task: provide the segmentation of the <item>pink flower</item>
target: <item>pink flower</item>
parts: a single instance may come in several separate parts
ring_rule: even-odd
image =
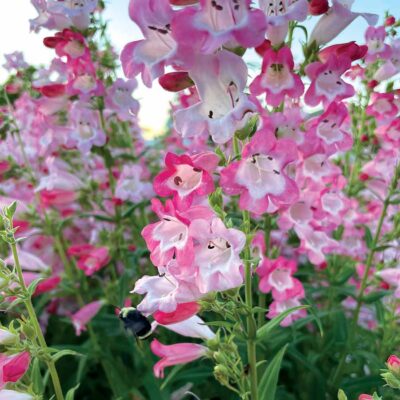
[[[159,83],[161,87],[165,90],[173,92],[178,92],[190,87],[194,86],[194,83],[187,72],[183,71],[176,71],[172,72],[165,74],[159,78]]]
[[[67,57],[67,63],[73,62],[75,60],[79,58],[83,58],[87,62],[91,62],[91,58],[89,49],[86,44],[85,37],[81,34],[77,32],[73,31],[69,29],[65,29],[61,32],[57,32],[54,36],[44,38],[43,42],[46,47],[53,48],[55,49],[56,53],[59,57]]]
[[[373,400],[373,396],[366,394],[361,394],[358,398],[358,400]]]
[[[390,355],[386,362],[387,364],[388,369],[395,375],[396,375],[400,376],[400,358],[395,355]]]
[[[391,54],[387,60],[381,65],[375,73],[373,78],[379,82],[389,79],[393,76],[400,72],[400,40],[397,39],[392,42]]]
[[[58,286],[61,281],[61,277],[56,275],[54,275],[50,277],[46,279],[45,279],[38,284],[34,293],[35,296],[51,291],[58,287]]]
[[[267,317],[271,319],[279,315],[287,310],[301,305],[300,298],[296,297],[281,301],[274,301],[270,304],[268,314],[267,312]],[[290,325],[297,320],[306,316],[306,310],[302,309],[291,313],[281,322],[281,326],[285,327]]]
[[[238,56],[223,49],[214,55],[198,57],[192,68],[188,71],[190,76],[195,83],[200,97],[200,102],[175,112],[175,128],[184,138],[200,135],[211,135],[214,142],[219,143],[225,143],[231,139],[235,131],[243,127],[256,110],[255,106],[243,92],[245,88],[247,79],[247,67],[243,60]]]
[[[299,98],[302,94],[304,90],[304,86],[299,76],[293,73],[294,63],[292,54],[290,48],[283,47],[276,51],[272,48],[268,49],[264,54],[261,74],[256,77],[250,86],[250,91],[256,95],[266,93],[266,99],[267,103],[275,107],[279,106],[284,99],[286,95],[292,98]]]
[[[264,12],[268,19],[267,37],[271,41],[273,45],[278,45],[284,41],[288,31],[289,21],[303,21],[307,17],[308,7],[307,0],[259,0],[260,7]]]
[[[67,147],[73,147],[75,146],[84,154],[88,153],[93,146],[103,146],[106,142],[106,136],[100,125],[98,112],[93,110],[88,103],[79,101],[73,103],[70,113],[71,113],[71,118],[72,126],[70,134],[67,140]]]
[[[150,251],[150,257],[153,264],[160,268],[167,266],[172,259],[176,259],[179,265],[190,265],[193,261],[194,257],[193,248],[193,241],[189,234],[189,226],[191,221],[197,218],[211,219],[213,213],[209,208],[202,206],[194,206],[184,211],[180,211],[171,200],[167,200],[165,206],[157,199],[152,199],[152,210],[159,216],[160,221],[146,226],[142,231],[142,235]]]
[[[153,353],[162,358],[154,366],[154,373],[157,378],[164,378],[164,371],[165,367],[191,362],[206,355],[208,349],[204,346],[192,343],[179,343],[172,345],[162,345],[157,339],[153,339],[150,346]]]
[[[159,173],[154,179],[154,190],[160,196],[165,197],[173,195],[174,203],[181,208],[189,207],[195,198],[203,198],[214,191],[214,183],[211,175],[218,165],[219,157],[212,152],[198,154],[191,157],[185,154],[180,156],[172,153],[167,153],[165,160],[166,169]]]
[[[6,63],[2,66],[9,71],[13,69],[19,70],[20,69],[24,69],[28,67],[28,63],[24,60],[24,56],[22,52],[18,51],[14,51],[13,53],[5,54],[4,55],[6,62]]]
[[[139,109],[139,102],[132,97],[132,92],[137,88],[137,84],[136,80],[131,80],[125,81],[119,77],[107,90],[106,105],[109,109],[117,113],[118,117],[123,121],[128,120],[138,113]]]
[[[78,268],[84,271],[86,276],[90,276],[102,268],[110,262],[109,250],[105,247],[99,247],[91,250],[86,254],[80,257],[77,263]]]
[[[396,101],[395,97],[393,93],[377,93],[373,92],[371,100],[371,104],[367,107],[366,112],[369,115],[374,116],[378,120],[382,121],[383,120],[388,120],[392,121],[397,114],[399,110],[398,105],[396,105]]]
[[[359,16],[361,16],[371,25],[375,25],[378,20],[378,15],[374,14],[352,12],[351,9],[354,0],[332,0],[332,6],[328,11],[328,12],[321,17],[315,26],[310,36],[309,43],[313,43],[315,41],[318,45],[322,45],[328,43],[347,27],[353,20]]]
[[[175,324],[185,320],[191,317],[199,312],[200,308],[199,304],[196,302],[191,302],[187,303],[182,303],[178,305],[175,311],[167,313],[160,311],[156,311],[153,315],[154,318],[159,324],[164,325]]]
[[[228,47],[253,47],[258,45],[263,41],[267,25],[265,16],[261,10],[250,8],[251,0],[200,0],[200,7],[187,7],[173,19],[172,29],[175,38],[180,45],[188,46],[190,48],[206,54],[210,54],[223,46]]]
[[[121,174],[118,179],[115,192],[115,197],[124,201],[129,200],[133,202],[138,203],[153,196],[154,194],[152,186],[150,182],[145,182],[143,175],[144,175],[144,168],[140,165],[124,165]]]
[[[289,164],[297,160],[297,153],[296,144],[290,139],[276,139],[274,135],[268,128],[264,128],[256,133],[251,140],[244,148],[242,154],[242,160],[231,164],[221,172],[221,185],[224,191],[229,195],[240,195],[240,199],[239,204],[241,209],[245,209],[257,214],[262,214],[271,210],[275,211],[278,207],[286,207],[293,203],[297,200],[299,193],[298,189],[294,180],[287,175],[286,168]]]
[[[80,336],[83,331],[86,331],[86,325],[92,320],[102,307],[104,303],[103,301],[94,301],[84,306],[77,312],[71,315],[71,319],[75,329],[77,336]]]
[[[336,55],[332,54],[328,59],[326,63],[316,62],[309,64],[306,68],[306,72],[308,76],[312,81],[310,86],[305,95],[305,102],[311,106],[316,106],[321,102],[328,104],[331,102],[341,100],[353,96],[355,92],[353,87],[342,80],[341,75],[349,69],[351,65],[351,61],[349,57],[341,56],[337,57]]]
[[[223,222],[218,218],[214,218],[210,221],[200,219],[194,220],[190,226],[190,233],[197,243],[194,249],[197,272],[195,280],[200,292],[204,294],[213,291],[222,291],[234,288],[239,286],[243,283],[242,268],[242,262],[239,256],[245,244],[246,238],[244,233],[236,229],[230,228],[226,228]]]
[[[280,257],[275,260],[265,259],[256,271],[260,278],[259,285],[259,289],[264,293],[272,292],[273,299],[279,302],[287,300],[296,297],[304,297],[304,290],[300,281],[292,276],[297,270],[297,266],[295,261],[286,259],[284,257]]]
[[[201,294],[195,284],[187,281],[179,280],[168,272],[164,272],[162,275],[150,276],[144,276],[135,283],[135,289],[130,293],[144,294],[146,295],[142,301],[136,308],[144,314],[151,314],[157,311],[161,311],[164,313],[173,313],[177,308],[179,304],[184,303],[192,302],[200,298]]]
[[[339,44],[332,45],[321,50],[318,54],[318,58],[323,62],[327,62],[332,53],[338,57],[342,56],[349,57],[353,62],[364,57],[368,50],[368,47],[364,45],[362,46],[358,46],[355,41],[352,41],[347,43]]]
[[[52,190],[44,190],[40,191],[40,198],[42,205],[46,208],[53,206],[62,206],[69,205],[75,201],[78,197],[78,193],[74,191],[70,191],[58,189]]]
[[[150,88],[152,85],[152,81],[164,74],[164,69],[166,65],[170,64],[177,51],[177,44],[171,33],[171,25],[174,14],[176,13],[171,7],[168,0],[130,0],[129,9],[129,16],[139,27],[145,39],[128,43],[124,48],[121,54],[121,62],[126,77],[133,78],[140,73],[144,84]]]
[[[386,268],[386,269],[379,271],[377,274],[383,281],[396,288],[395,294],[394,294],[396,298],[400,298],[400,268]]]
[[[341,151],[345,151],[351,149],[353,142],[351,134],[343,127],[348,117],[348,112],[346,106],[342,103],[332,102],[324,113],[319,116],[316,120],[312,121],[310,129],[307,131],[305,141],[305,146],[309,146],[306,153],[324,153],[327,155],[331,155]]]
[[[30,354],[25,351],[17,354],[11,355],[0,354],[0,388],[4,387],[6,383],[11,382],[17,382],[25,374],[29,367],[30,361]]]
[[[391,54],[391,50],[390,46],[384,43],[386,36],[386,32],[385,27],[381,26],[376,28],[369,26],[365,34],[365,37],[368,48],[368,51],[366,59],[367,62],[372,62],[378,59],[388,59]]]

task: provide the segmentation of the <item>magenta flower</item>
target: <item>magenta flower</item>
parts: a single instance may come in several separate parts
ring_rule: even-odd
[[[71,319],[75,329],[77,336],[80,336],[83,331],[86,331],[86,326],[94,317],[100,310],[104,303],[103,301],[94,301],[84,306],[77,312],[71,315]]]
[[[253,94],[258,95],[266,93],[266,99],[267,103],[275,107],[279,106],[284,99],[286,95],[292,98],[298,98],[303,94],[304,86],[299,76],[293,72],[294,64],[293,57],[290,48],[283,47],[276,51],[271,47],[264,53],[261,74],[256,77],[250,86],[250,90]]]
[[[308,9],[308,4],[307,0],[259,0],[260,7],[268,17],[268,23],[267,36],[273,45],[278,45],[284,41],[288,31],[289,22],[294,20],[299,21],[303,21],[307,17]]]
[[[154,354],[162,358],[154,366],[154,373],[157,378],[164,378],[164,371],[165,367],[191,362],[206,355],[208,349],[204,346],[192,343],[179,343],[171,345],[164,345],[155,338],[151,343],[151,349]]]
[[[321,102],[328,104],[334,101],[338,101],[353,96],[355,92],[353,86],[343,81],[341,77],[343,73],[347,71],[351,66],[351,62],[350,58],[342,56],[337,57],[336,55],[332,54],[329,58],[326,63],[316,62],[309,64],[306,68],[306,72],[308,76],[312,81],[310,86],[305,94],[305,103],[311,106],[316,106]]]
[[[396,99],[393,93],[373,93],[371,97],[371,104],[367,106],[366,112],[367,114],[375,117],[379,122],[387,121],[392,121],[399,111],[399,107],[396,103]]]
[[[264,259],[261,265],[257,268],[256,272],[260,278],[259,285],[260,292],[267,293],[272,292],[273,299],[280,302],[296,297],[304,297],[304,291],[302,283],[297,279],[292,276],[297,270],[297,265],[295,261],[286,259],[283,257],[278,257],[276,260]]]
[[[30,356],[29,352],[25,351],[20,353],[11,355],[0,354],[0,390],[9,382],[16,382],[21,379],[28,369],[30,362]]]
[[[214,183],[211,175],[218,165],[219,157],[213,153],[206,152],[191,156],[185,154],[180,156],[172,153],[167,153],[165,160],[166,169],[160,172],[154,179],[154,190],[159,196],[166,197],[173,195],[173,200],[177,207],[182,208],[189,207],[195,199],[203,198],[214,191]]]
[[[391,50],[390,46],[384,43],[386,36],[386,31],[384,25],[376,28],[369,26],[365,34],[365,37],[368,48],[368,52],[366,58],[366,62],[373,62],[378,59],[388,59],[391,55]]]
[[[274,211],[278,208],[288,206],[297,200],[299,193],[297,186],[294,180],[287,175],[286,168],[289,164],[297,160],[297,151],[296,144],[290,139],[277,139],[271,131],[267,129],[258,131],[244,148],[242,154],[242,160],[232,163],[221,172],[221,185],[224,191],[229,195],[240,195],[240,199],[239,204],[241,209],[245,209],[257,214]]]
[[[256,110],[256,106],[251,102],[243,92],[245,88],[247,79],[247,67],[243,60],[238,56],[230,52],[223,50],[214,55],[200,56],[188,73],[195,83],[200,97],[200,102],[189,107],[175,112],[175,129],[185,138],[205,134],[210,134],[215,143],[225,143],[231,139],[235,131],[243,127]]]
[[[328,11],[328,12],[321,17],[315,26],[311,34],[309,41],[311,43],[315,42],[319,45],[323,45],[331,41],[359,16],[361,16],[366,20],[369,25],[375,25],[378,20],[378,15],[375,14],[351,12],[351,7],[355,0],[332,0],[332,6]]]
[[[164,69],[166,65],[170,64],[177,51],[177,44],[171,33],[171,27],[172,19],[175,13],[171,7],[168,0],[130,0],[129,9],[130,18],[138,25],[142,32],[144,39],[128,43],[124,48],[121,54],[121,62],[126,77],[133,78],[140,73],[144,84],[150,88],[152,85],[152,81],[164,74]]]
[[[218,218],[214,218],[210,221],[200,219],[194,220],[190,226],[190,233],[196,242],[194,250],[195,256],[195,264],[197,268],[196,283],[201,293],[203,294],[214,291],[222,291],[237,287],[243,283],[242,268],[242,262],[239,255],[245,244],[246,238],[244,233],[236,229],[230,228],[226,228],[223,222]]]
[[[267,25],[265,16],[261,10],[257,9],[252,9],[250,5],[251,0],[200,0],[200,7],[187,7],[174,18],[172,28],[175,38],[180,45],[188,46],[190,48],[206,54],[210,54],[223,46],[228,47],[238,47],[236,46],[251,47],[258,46],[263,41]]]

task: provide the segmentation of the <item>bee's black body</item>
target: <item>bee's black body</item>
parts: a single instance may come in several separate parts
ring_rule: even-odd
[[[123,321],[125,329],[131,331],[137,338],[142,339],[146,339],[151,333],[151,325],[148,319],[139,311],[132,307],[128,307],[122,309],[118,317]]]

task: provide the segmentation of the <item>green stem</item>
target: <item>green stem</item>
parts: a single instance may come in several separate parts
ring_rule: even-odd
[[[245,282],[245,302],[248,310],[247,321],[247,350],[249,367],[249,372],[251,400],[258,400],[258,386],[257,369],[256,346],[256,339],[257,327],[252,310],[253,306],[252,295],[252,273],[250,257],[251,259],[251,253],[249,239],[250,241],[250,216],[248,211],[243,211],[243,223],[246,236],[246,245],[244,250]]]
[[[362,279],[360,289],[356,301],[356,306],[350,329],[349,335],[346,344],[343,349],[338,366],[332,380],[334,388],[337,385],[342,375],[346,357],[347,350],[352,343],[353,343],[361,309],[362,308],[365,291],[367,287],[369,274],[373,263],[373,259],[376,252],[376,249],[379,242],[382,228],[387,212],[388,207],[390,203],[391,198],[397,187],[400,175],[400,164],[395,167],[394,175],[389,187],[387,195],[383,203],[383,207],[380,216],[375,234],[373,238],[369,253],[367,258],[366,265]]]
[[[18,279],[20,286],[26,297],[24,301],[25,306],[29,315],[29,318],[35,332],[35,335],[38,341],[41,348],[46,352],[48,348],[37,318],[31,299],[25,284],[19,259],[15,241],[13,243],[9,243],[13,254],[15,268],[17,272]],[[55,365],[53,360],[46,361],[52,380],[55,394],[57,400],[62,400],[64,399],[59,378]]]
[[[265,253],[265,255],[268,259],[270,254],[270,249],[271,223],[271,216],[267,213],[264,218],[264,231],[265,249],[266,247]],[[258,304],[260,308],[265,308],[266,306],[266,294],[261,292],[260,291],[259,300],[259,304]],[[258,313],[258,325],[259,327],[263,325],[265,321],[265,318],[264,313]]]

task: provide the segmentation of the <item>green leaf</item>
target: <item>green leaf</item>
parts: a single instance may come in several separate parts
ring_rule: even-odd
[[[53,355],[52,356],[53,361],[56,362],[60,359],[65,356],[79,356],[79,357],[83,356],[83,355],[79,353],[72,350],[67,349],[59,351]]]
[[[34,392],[38,394],[43,394],[44,387],[43,386],[43,381],[40,369],[40,363],[38,358],[33,359],[32,370],[31,376]]]
[[[283,357],[287,348],[288,344],[286,344],[274,357],[269,363],[260,381],[258,391],[258,398],[263,399],[274,400],[278,382],[279,374]]]
[[[367,304],[371,304],[376,302],[383,298],[384,297],[390,294],[392,294],[392,291],[388,290],[384,290],[377,292],[373,292],[363,297],[363,302]]]
[[[287,310],[274,318],[257,330],[257,340],[264,340],[269,337],[274,329],[278,327],[281,322],[289,315],[294,312],[299,310],[311,308],[310,307],[309,305],[301,305]]]
[[[365,226],[364,228],[365,232],[364,238],[368,249],[371,249],[373,245],[373,239],[371,231],[369,228],[370,227]]]
[[[339,389],[338,394],[338,400],[346,400],[348,399],[346,394],[345,393],[342,389]]]
[[[32,297],[39,283],[45,279],[43,278],[37,278],[31,283],[27,289],[30,296],[31,297]]]
[[[70,389],[67,393],[65,397],[65,400],[74,400],[75,396],[75,392],[76,392],[80,385],[79,383],[78,385],[77,385],[73,388]]]
[[[5,208],[5,212],[6,216],[10,219],[12,219],[15,213],[17,206],[17,201],[13,201],[9,206]]]

